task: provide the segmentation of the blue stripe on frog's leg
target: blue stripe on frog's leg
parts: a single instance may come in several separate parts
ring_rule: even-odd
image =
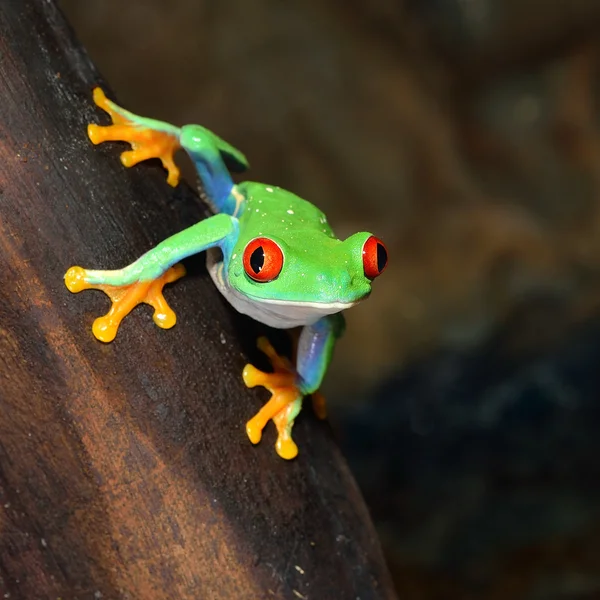
[[[188,153],[195,166],[205,192],[215,211],[238,217],[241,213],[244,197],[240,190],[235,186],[228,169],[227,164],[234,171],[244,171],[248,166],[245,156],[232,146],[204,127],[197,125],[187,125],[182,127],[179,140],[182,148]]]
[[[272,394],[271,398],[247,424],[246,431],[252,443],[258,443],[262,436],[262,431],[270,419],[274,420],[278,433],[276,448],[277,452],[282,458],[291,459],[297,455],[298,449],[291,436],[291,432],[295,419],[301,408],[303,397],[309,394],[316,394],[332,357],[335,341],[342,335],[344,328],[344,319],[341,313],[324,317],[312,325],[304,327],[298,341],[296,368],[285,358],[278,355],[265,337],[258,340],[259,347],[269,358],[274,369],[274,373],[265,373],[247,364],[242,375],[247,387],[262,386],[268,389]],[[324,402],[321,396],[317,396],[315,406],[317,414],[322,417],[324,413]]]
[[[78,266],[70,268],[65,276],[65,284],[71,292],[76,293],[86,289],[101,289],[112,299],[112,305],[108,313],[95,321],[92,329],[96,338],[105,342],[112,342],[123,318],[140,303],[150,304],[155,310],[153,318],[156,324],[163,328],[171,328],[176,322],[175,314],[168,305],[162,294],[163,286],[180,278],[186,273],[179,261],[187,257],[213,247],[219,246],[227,260],[237,239],[238,229],[238,220],[228,215],[220,214],[204,220],[168,238],[123,269],[111,270],[88,270]]]
[[[312,325],[303,328],[298,341],[296,368],[297,376],[297,384],[303,395],[308,395],[318,391],[331,360],[336,340],[344,333],[345,321],[341,312],[321,318]]]

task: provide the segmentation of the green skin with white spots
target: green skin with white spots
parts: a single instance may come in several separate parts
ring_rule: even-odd
[[[370,293],[371,281],[365,277],[361,253],[363,244],[370,234],[356,234],[344,242],[336,238],[324,214],[314,205],[283,189],[254,182],[244,182],[236,188],[245,198],[244,210],[239,218],[239,233],[227,270],[230,285],[259,303],[261,299],[329,304],[333,303],[342,304],[355,303]],[[242,260],[243,251],[247,244],[256,237],[268,237],[279,245],[284,255],[284,265],[279,276],[269,283],[258,283],[249,278],[244,271]]]

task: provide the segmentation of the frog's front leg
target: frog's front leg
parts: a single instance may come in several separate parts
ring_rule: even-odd
[[[278,432],[276,451],[282,458],[291,459],[297,455],[298,449],[292,438],[291,433],[294,421],[301,409],[303,397],[311,393],[315,410],[320,418],[324,417],[324,400],[317,392],[331,359],[336,339],[343,333],[344,324],[341,313],[324,317],[312,325],[304,327],[298,341],[296,367],[286,358],[278,355],[266,338],[260,338],[258,342],[259,348],[268,356],[274,369],[274,373],[265,373],[248,364],[243,370],[243,380],[248,387],[263,386],[271,392],[271,398],[247,424],[246,429],[250,441],[255,444],[261,440],[263,430],[269,420],[273,420]]]
[[[175,325],[176,315],[166,301],[163,295],[163,286],[175,281],[185,275],[185,268],[180,264],[176,264],[154,279],[144,280],[132,280],[127,271],[132,265],[121,270],[107,271],[88,270],[78,266],[71,267],[65,275],[65,283],[70,292],[77,293],[86,289],[95,289],[103,291],[108,295],[112,303],[109,311],[106,315],[96,318],[91,330],[97,339],[104,342],[110,342],[115,338],[122,319],[126,316],[140,303],[146,303],[154,308],[153,320],[159,326],[166,329]],[[124,283],[112,283],[119,281]]]
[[[155,310],[153,317],[156,324],[163,328],[171,328],[176,322],[175,313],[168,305],[162,293],[163,286],[177,280],[185,274],[184,266],[177,263],[184,258],[215,246],[220,246],[226,257],[237,238],[238,220],[228,215],[220,214],[205,220],[167,239],[123,269],[103,271],[85,269],[79,266],[71,267],[65,275],[65,283],[70,292],[77,293],[86,289],[97,289],[103,291],[110,297],[112,304],[107,314],[95,320],[92,330],[96,338],[104,342],[111,342],[115,337],[122,319],[141,303],[150,304]]]

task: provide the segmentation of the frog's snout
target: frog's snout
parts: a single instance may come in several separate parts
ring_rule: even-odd
[[[347,289],[353,292],[353,301],[361,301],[367,298],[371,293],[372,282],[361,274],[359,274],[349,276],[348,285]]]

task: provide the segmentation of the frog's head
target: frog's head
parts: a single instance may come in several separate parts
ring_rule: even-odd
[[[282,238],[278,236],[261,236],[248,240],[239,240],[230,260],[228,272],[230,287],[252,307],[247,310],[237,309],[273,326],[288,327],[308,324],[327,314],[333,314],[349,307],[370,295],[373,280],[381,274],[387,265],[387,251],[383,242],[368,232],[357,233],[342,241],[324,235],[312,234],[304,231]]]

